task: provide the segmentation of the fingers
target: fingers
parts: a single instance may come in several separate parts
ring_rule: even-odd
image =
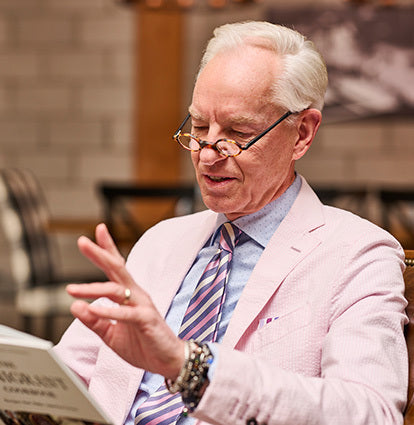
[[[128,305],[128,309],[122,306],[125,299],[124,291],[118,292],[117,294],[108,292],[105,296],[105,291],[100,291],[96,299],[104,296],[119,304],[115,305],[106,303],[95,303],[91,304],[82,300],[77,300],[72,303],[71,310],[72,314],[93,330],[96,331],[97,319],[104,319],[135,322],[141,317],[146,317],[151,316],[159,318],[163,321],[157,310],[149,298],[144,302],[139,304],[139,311],[131,307],[136,307],[136,305]],[[81,296],[83,298],[95,298],[96,293],[93,289],[90,291],[82,290],[81,286],[90,286],[87,284],[72,284],[67,286],[68,294],[76,296]],[[109,282],[103,286],[113,287],[115,284]],[[100,284],[89,284],[91,286]],[[118,284],[118,289],[121,288]]]
[[[97,319],[96,315],[92,314],[89,310],[89,305],[87,302],[79,300],[75,300],[77,301],[73,302],[70,308],[72,314],[86,324],[88,324],[92,325],[93,321],[96,321]]]
[[[122,256],[119,252],[105,224],[101,223],[97,225],[95,230],[96,244],[98,246],[116,258],[122,263],[124,263],[124,260]],[[84,236],[81,236],[78,241],[78,245],[82,252],[85,250],[84,254],[88,256],[88,247],[95,244],[89,239]]]
[[[139,299],[141,304],[146,302],[149,298],[147,294],[137,285],[125,267],[125,261],[119,252],[111,237],[105,224],[99,224],[96,228],[96,243],[82,235],[78,240],[78,246],[80,251],[84,255],[107,275],[109,282],[103,283],[68,285],[67,290],[69,294],[77,298],[96,299],[100,297],[106,297],[119,304],[127,304],[131,306],[135,305],[134,301]]]
[[[66,285],[67,292],[72,296],[76,298],[91,299],[95,299],[103,297],[107,298],[119,304],[127,304],[131,306],[134,305],[134,297],[131,290],[114,282],[107,282],[103,283],[74,284]]]
[[[116,256],[122,257],[117,248],[108,230],[106,225],[103,223],[101,223],[96,226],[95,233],[95,237],[98,245],[100,246],[112,254]]]
[[[88,238],[82,235],[78,240],[78,246],[82,254],[84,255],[98,267],[102,269],[102,270],[106,272],[105,268],[108,264],[108,260],[113,264],[115,259],[113,259],[114,256],[103,248],[93,242]],[[116,259],[118,262],[120,260]]]
[[[145,313],[142,312],[143,308],[139,313],[130,309],[121,308],[117,308],[94,304],[89,306],[90,313],[91,313],[97,317],[114,321],[124,322],[128,322],[129,324],[139,322],[141,318],[146,317],[146,314],[149,314],[150,310],[145,310]]]
[[[96,333],[100,337],[105,340],[108,336],[108,334],[111,330],[113,324],[110,319],[103,318],[91,311],[91,305],[81,300],[76,300],[72,305],[70,310],[74,317],[78,318],[81,322]]]
[[[124,283],[127,285],[131,284],[131,278],[125,267],[125,261],[116,248],[112,240],[105,230],[101,236],[99,237],[105,239],[100,241],[104,244],[104,247],[94,243],[88,238],[82,235],[78,240],[78,247],[82,254],[86,257],[106,274],[110,280],[120,282],[125,281]],[[105,232],[109,238],[106,240]]]
[[[86,257],[93,263],[104,271],[103,266],[101,259],[97,256],[95,251],[93,247],[93,242],[88,238],[84,236],[80,236],[77,241],[80,252]]]

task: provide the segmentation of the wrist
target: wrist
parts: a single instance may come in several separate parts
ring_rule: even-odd
[[[175,381],[178,377],[182,369],[185,362],[186,356],[186,352],[187,348],[186,346],[186,342],[180,339],[176,339],[179,341],[179,345],[177,349],[174,349],[174,353],[176,353],[172,359],[167,362],[168,366],[168,371],[163,371],[165,372],[161,374],[166,378],[164,379],[171,381]]]
[[[197,406],[209,382],[207,376],[208,370],[213,359],[211,352],[207,344],[199,344],[191,340],[185,341],[184,358],[184,363],[178,375],[175,380],[167,379],[165,380],[167,388],[171,393],[175,393],[180,392],[187,412],[192,412]]]

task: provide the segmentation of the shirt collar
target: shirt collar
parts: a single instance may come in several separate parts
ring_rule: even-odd
[[[252,239],[264,248],[267,244],[289,211],[299,192],[302,184],[301,177],[297,174],[295,180],[282,195],[259,210],[251,214],[237,218],[233,223]],[[218,235],[218,230],[222,224],[229,221],[223,213],[219,213],[216,222],[215,230],[210,241],[210,245],[213,244]]]

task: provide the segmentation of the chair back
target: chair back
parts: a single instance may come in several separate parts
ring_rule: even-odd
[[[405,293],[408,303],[406,310],[409,320],[409,322],[405,329],[405,333],[409,357],[409,378],[408,399],[404,419],[404,425],[414,425],[414,250],[406,250],[405,253],[406,258],[405,261],[407,266],[404,274],[405,288]]]
[[[48,285],[54,283],[56,271],[57,251],[47,231],[49,215],[45,198],[37,179],[29,170],[11,169],[0,169],[0,181],[7,194],[7,198],[2,204],[4,208],[0,211],[3,225],[13,248],[16,248],[15,257],[21,266],[24,262],[24,256],[28,257],[26,261],[29,266],[27,276],[18,283],[21,288],[31,286]]]
[[[98,187],[103,202],[105,222],[117,246],[127,253],[146,230],[157,222],[170,217],[192,213],[196,212],[197,192],[196,187],[192,184],[158,185],[141,184],[132,182],[117,183],[101,182]]]

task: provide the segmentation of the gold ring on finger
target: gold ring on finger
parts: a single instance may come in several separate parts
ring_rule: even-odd
[[[124,299],[123,304],[128,304],[129,301],[131,297],[131,290],[129,288],[125,288],[124,293]]]

